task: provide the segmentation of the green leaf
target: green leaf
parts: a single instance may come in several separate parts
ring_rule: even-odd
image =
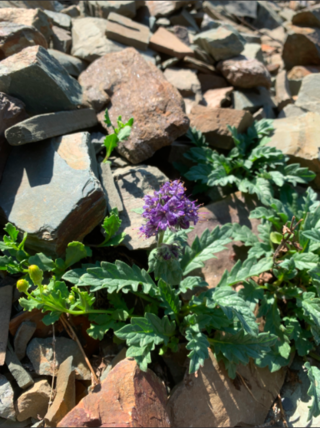
[[[320,414],[320,371],[316,366],[311,366],[309,362],[306,362],[304,365],[308,372],[307,373],[311,384],[307,392],[307,393],[312,399],[312,403],[309,407],[308,420],[309,421],[314,417],[318,417]]]
[[[106,136],[104,141],[104,145],[106,149],[106,160],[109,158],[114,148],[116,148],[118,145],[118,138],[116,134],[111,134]]]
[[[214,169],[213,165],[203,164],[197,164],[189,169],[188,173],[184,174],[186,178],[191,181],[195,181],[199,180],[204,184],[208,183],[208,178],[213,171]]]
[[[201,332],[197,326],[191,326],[186,331],[186,338],[188,342],[186,349],[192,351],[187,355],[190,359],[189,374],[197,372],[200,368],[204,366],[204,362],[209,356],[208,350],[209,346],[210,346],[206,336]]]
[[[111,119],[110,121],[109,113],[108,109],[106,109],[105,114],[105,121],[104,119],[105,125],[106,123],[108,127],[111,126],[112,126]]]
[[[52,312],[46,315],[42,318],[42,322],[47,326],[51,325],[58,321],[60,319],[61,313],[62,312]]]
[[[273,243],[278,245],[282,242],[283,236],[281,233],[277,232],[273,232],[270,234],[270,238],[272,242]]]
[[[276,349],[277,348],[273,347],[272,348],[270,352],[264,354],[260,357],[255,360],[256,365],[261,368],[268,367],[271,373],[273,373],[281,369],[281,367],[285,367],[288,366],[290,358],[286,359],[282,357]]]
[[[300,270],[308,269],[314,269],[317,265],[319,261],[319,256],[315,254],[311,253],[294,253],[293,258],[296,268]]]
[[[42,253],[39,253],[35,255],[30,257],[28,261],[29,265],[34,265],[38,266],[41,270],[46,271],[53,271],[55,268],[55,264],[52,259],[46,256],[46,255]]]
[[[302,328],[298,319],[290,317],[285,317],[283,320],[288,328],[292,330],[290,337],[291,341],[293,339],[297,351],[299,356],[303,357],[307,355],[313,348],[313,344],[307,339],[311,339],[312,335],[310,332]]]
[[[105,234],[105,239],[102,244],[99,245],[99,247],[103,247],[118,244],[122,242],[125,236],[124,234],[119,235],[113,238],[112,244],[111,245],[110,241],[115,234],[119,229],[122,223],[122,221],[119,217],[118,210],[119,209],[115,208],[111,210],[110,216],[107,216],[104,220],[102,226],[104,230]],[[109,245],[106,244],[109,243]]]
[[[316,242],[320,242],[320,229],[317,229],[313,228],[313,229],[301,232],[303,236]]]
[[[126,127],[122,128],[118,134],[118,140],[121,142],[126,140],[130,137],[131,131],[132,130],[131,126],[124,126]]]
[[[315,337],[318,337],[320,333],[320,298],[317,298],[314,293],[310,292],[304,292],[301,296],[297,301],[297,306],[302,308],[305,316],[309,319],[309,323],[312,325],[311,330]],[[315,341],[318,342],[318,340]]]
[[[102,340],[107,332],[111,329],[115,331],[124,326],[124,323],[120,323],[116,321],[113,317],[107,314],[95,314],[89,316],[89,320],[94,323],[90,325],[89,329],[87,331],[88,335],[97,340]]]
[[[191,126],[186,134],[186,137],[190,139],[193,144],[199,147],[204,147],[208,145],[208,143],[207,143],[204,135],[194,127],[192,129]]]
[[[16,242],[18,238],[19,234],[19,230],[14,226],[11,223],[7,223],[3,229],[4,229],[11,238],[12,242]]]
[[[147,346],[140,347],[132,346],[127,350],[126,357],[129,358],[134,358],[142,371],[146,372],[148,368],[148,364],[152,363],[151,362],[151,351],[154,350],[154,345],[145,345]]]
[[[163,259],[159,253],[159,249],[157,248],[152,250],[149,256],[149,273],[154,272],[155,278],[157,280],[161,278],[163,280],[169,284],[174,285],[178,285],[182,279],[182,271],[179,260],[173,257],[169,260]]]
[[[162,304],[161,306],[165,308],[165,314],[168,315],[178,315],[180,310],[180,303],[179,298],[175,291],[173,290],[171,286],[162,280],[161,279],[158,283],[158,287],[159,287]]]
[[[185,293],[186,293],[188,289],[191,290],[192,290],[197,287],[208,287],[208,283],[204,281],[201,277],[197,277],[189,276],[180,282],[179,287],[180,292]]]
[[[68,246],[66,252],[65,267],[66,269],[84,258],[91,257],[92,253],[91,249],[87,247],[82,243],[78,242],[75,241],[68,244]]]
[[[284,173],[287,181],[291,183],[296,187],[298,183],[305,184],[312,181],[316,176],[317,175],[306,167],[301,167],[300,164],[292,164],[285,166],[284,171]]]
[[[238,223],[234,223],[230,226],[232,227],[234,241],[239,241],[243,242],[245,246],[252,246],[259,242],[259,240],[257,236],[253,233],[251,229],[250,229],[246,226],[242,226]]]
[[[7,271],[7,270],[9,266],[7,265],[13,265],[14,262],[13,261],[12,257],[2,256],[4,257],[0,257],[0,270]]]
[[[185,253],[181,261],[181,266],[183,270],[183,275],[185,276],[194,270],[200,268],[204,267],[204,262],[212,258],[214,258],[214,254],[226,249],[225,245],[231,241],[230,237],[232,233],[232,229],[228,225],[221,227],[216,227],[211,233],[207,228],[203,233],[201,237],[196,237],[191,246],[185,248]]]

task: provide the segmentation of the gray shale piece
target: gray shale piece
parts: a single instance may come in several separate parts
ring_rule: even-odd
[[[36,330],[37,326],[37,324],[33,322],[29,321],[24,321],[26,322],[22,322],[17,331],[14,338],[14,346],[15,352],[17,356],[20,361],[25,357],[26,353],[26,349],[28,344]]]
[[[34,116],[9,128],[5,132],[5,136],[10,145],[14,146],[18,146],[45,140],[46,139],[71,133],[92,127],[98,124],[98,123],[94,109],[82,109],[78,110],[50,113],[42,115]]]
[[[118,191],[115,185],[111,169],[110,164],[106,163],[100,163],[100,180],[104,191],[106,196],[107,207],[109,212],[114,208],[117,208],[119,213],[123,211],[123,205]]]
[[[21,389],[25,389],[29,387],[35,383],[30,375],[24,368],[20,362],[17,356],[10,345],[8,343],[8,347],[6,357],[6,364],[10,372],[15,379],[18,385]]]

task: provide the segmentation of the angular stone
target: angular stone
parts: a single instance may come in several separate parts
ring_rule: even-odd
[[[223,88],[210,90],[206,92],[203,96],[207,107],[214,109],[222,107],[226,107],[230,106],[231,102],[231,95],[233,91],[234,87],[226,87],[228,88]]]
[[[117,208],[120,214],[123,210],[123,205],[118,191],[115,185],[111,169],[110,164],[106,163],[100,163],[100,179],[103,189],[105,193],[108,212],[110,213],[113,208]]]
[[[308,110],[312,110],[312,107],[320,104],[320,74],[318,73],[316,74],[310,74],[305,77],[302,82],[301,88],[299,92],[298,98],[296,102],[296,106],[301,107]]]
[[[150,40],[150,47],[155,50],[162,53],[179,58],[182,58],[186,56],[194,56],[193,50],[183,43],[179,38],[169,31],[162,27],[160,27],[152,36]]]
[[[194,107],[193,108],[189,116],[190,120],[190,126],[195,127],[205,135],[207,141],[211,146],[216,148],[231,149],[234,145],[230,131],[227,129],[227,125],[234,126],[236,127],[238,132],[241,133],[245,132],[248,127],[252,125],[253,120],[252,115],[248,112],[229,109],[213,109],[199,105]]]
[[[240,56],[230,60],[222,61],[218,63],[217,68],[231,85],[236,86],[242,88],[251,88],[255,87],[260,86],[266,87],[268,90],[271,86],[271,77],[268,71],[264,65],[260,62],[254,59],[247,60],[245,57]]]
[[[87,68],[88,64],[86,61],[80,59],[75,57],[53,49],[48,49],[49,54],[57,60],[60,64],[60,65],[64,67],[71,76],[77,77]]]
[[[54,11],[56,6],[57,1],[47,0],[31,0],[33,1],[25,0],[11,0],[9,1],[1,1],[0,5],[0,9],[2,7],[6,8],[8,7],[34,9],[36,8],[50,10]]]
[[[33,336],[35,332],[37,327],[36,323],[30,321],[26,321],[26,322],[21,323],[15,335],[14,340],[14,349],[17,357],[20,361],[25,357],[26,353],[26,349],[29,342]]]
[[[229,86],[227,81],[221,76],[220,76],[213,74],[205,74],[199,73],[198,76],[199,81],[200,81],[202,93],[204,93],[211,89],[214,89],[225,88]]]
[[[167,16],[171,14],[173,12],[178,10],[189,3],[194,3],[190,1],[146,1],[145,3],[148,8],[151,15],[152,16],[156,17],[163,16]]]
[[[170,427],[170,420],[165,409],[167,397],[166,390],[163,384],[157,376],[150,370],[146,372],[142,372],[134,360],[125,359],[115,366],[101,385],[101,389],[88,395],[58,424],[58,428],[67,426],[80,427],[93,425],[108,426],[113,426]]]
[[[104,145],[104,141],[106,137],[106,135],[100,132],[95,132],[91,133],[91,144],[93,147],[96,154],[98,154],[103,149]]]
[[[10,145],[14,146],[18,146],[45,140],[46,139],[72,133],[81,129],[86,129],[94,126],[98,124],[97,118],[93,109],[80,109],[71,111],[50,113],[31,117],[9,128],[5,132],[6,138]]]
[[[173,426],[180,427],[186,426],[199,427],[214,427],[257,426],[263,424],[270,408],[278,394],[284,382],[286,371],[285,367],[274,373],[270,373],[268,368],[259,368],[251,361],[247,366],[237,365],[237,371],[246,382],[247,389],[239,375],[237,383],[230,379],[225,369],[223,362],[218,363],[210,350],[209,359],[205,360],[204,367],[199,370],[198,376],[190,375],[186,376],[183,382],[175,388],[168,402],[167,410],[171,417]]]
[[[320,6],[318,5],[313,7],[308,7],[308,9],[306,9],[299,11],[295,14],[293,15],[292,20],[292,24],[303,27],[316,27],[320,28]]]
[[[287,69],[290,69],[295,66],[300,65],[305,65],[307,66],[320,64],[320,29],[316,28],[305,28],[294,26],[290,26],[288,29],[288,35],[284,45],[282,54],[283,60]]]
[[[46,40],[42,33],[41,33],[33,27],[25,25],[7,22],[0,22],[0,60],[22,51],[26,47],[38,45],[48,49],[48,45]]]
[[[1,183],[2,176],[8,157],[10,153],[11,147],[7,142],[3,136],[0,136],[0,181]]]
[[[59,422],[75,407],[76,403],[75,376],[75,372],[72,364],[73,362],[73,357],[72,355],[66,359],[60,366],[57,377],[56,390],[56,395],[54,400],[49,410],[45,416],[45,422],[47,426],[56,427]]]
[[[65,14],[71,17],[72,18],[78,18],[76,17],[80,16],[80,11],[78,6],[76,5],[70,5],[72,6],[67,7],[62,10],[61,9],[61,13]]]
[[[248,44],[261,44],[261,36],[258,34],[253,33],[249,33],[241,32],[241,36],[245,39],[246,43],[245,47]]]
[[[263,63],[264,61],[263,53],[261,48],[261,44],[255,43],[246,43],[242,52],[241,55],[245,57],[250,60],[253,59]]]
[[[48,42],[52,35],[51,24],[51,20],[42,10],[38,9],[9,8],[0,8],[0,22],[5,21],[17,24],[21,24],[34,27],[38,31],[43,34]]]
[[[181,42],[182,42],[188,46],[190,46],[190,40],[188,28],[182,26],[176,25],[169,29],[175,36],[179,38]]]
[[[52,40],[52,45],[53,49],[69,54],[71,49],[72,43],[72,39],[70,31],[68,31],[62,28],[53,25],[52,29],[53,33]]]
[[[286,155],[288,155],[291,163],[300,163],[302,167],[307,167],[316,173],[317,175],[313,183],[316,188],[320,190],[320,173],[319,146],[319,135],[320,129],[319,114],[309,112],[299,117],[295,117],[280,119],[274,121],[274,132],[268,145],[271,147],[275,147],[280,150]]]
[[[80,132],[25,146],[12,148],[0,186],[0,218],[3,223],[8,221],[16,225],[19,229],[28,233],[28,245],[38,251],[54,254],[63,254],[68,244],[73,241],[80,241],[96,226],[104,220],[106,205],[103,191],[97,177],[95,154],[91,150],[89,134]],[[16,195],[13,201],[12,194]]]
[[[281,111],[286,105],[294,103],[293,102],[292,96],[291,94],[289,84],[287,77],[287,74],[285,70],[284,70],[277,74],[275,87],[276,89],[276,99],[277,103],[278,111]]]
[[[22,311],[12,318],[9,325],[9,329],[11,336],[15,336],[20,326],[23,322],[34,322],[37,327],[34,336],[39,338],[44,337],[52,336],[52,325],[48,326],[45,326],[42,321],[44,315],[39,309],[35,309],[30,312],[26,312]]]
[[[17,421],[23,421],[31,417],[37,420],[39,415],[43,419],[48,409],[48,404],[50,399],[51,393],[51,388],[47,380],[40,380],[35,382],[34,386],[22,394],[18,399],[16,403],[17,413]]]
[[[200,31],[198,26],[193,16],[184,8],[179,13],[174,15],[170,17],[170,21],[172,25],[177,25],[187,27],[191,27],[194,31],[198,32]]]
[[[3,136],[6,129],[18,123],[26,118],[25,105],[23,102],[18,99],[4,93],[0,92],[0,137]]]
[[[80,75],[79,80],[84,89],[91,88],[105,92],[110,95],[111,103],[109,110],[111,121],[116,124],[117,116],[121,115],[125,121],[133,117],[135,122],[130,138],[126,141],[120,143],[117,150],[121,155],[133,163],[139,163],[150,157],[160,148],[169,145],[177,138],[186,133],[189,123],[183,111],[183,99],[179,93],[164,77],[161,71],[150,62],[146,62],[140,54],[133,48],[127,48],[122,52],[106,55],[89,66],[87,70]],[[104,121],[104,110],[98,116],[100,123],[106,128]]]
[[[10,383],[4,375],[0,374],[0,417],[6,419],[8,419],[14,421],[16,420],[16,413],[14,403],[14,392],[12,387]]]
[[[75,369],[76,379],[81,380],[91,380],[91,373],[88,368],[80,349],[77,343],[70,339],[62,337],[57,337],[55,346],[57,367],[59,368],[62,363],[70,356],[73,355],[73,366]],[[31,362],[37,375],[52,376],[53,372],[53,355],[52,338],[49,338],[44,339],[34,338],[29,344],[27,348],[27,355]]]
[[[154,191],[159,189],[168,179],[157,167],[143,165],[133,166],[117,169],[114,173],[114,179],[122,199],[124,210],[120,216],[122,223],[118,233],[124,232],[126,236],[123,243],[129,250],[147,249],[154,245],[156,241],[154,237],[148,239],[142,238],[139,229],[141,226],[141,215],[133,211],[133,210],[142,208],[143,204],[142,198],[148,194],[153,194]]]
[[[34,384],[34,382],[32,378],[29,373],[25,370],[12,348],[10,344],[8,344],[8,347],[5,361],[8,368],[10,372],[16,381],[18,385],[21,389],[25,389]]]
[[[278,119],[280,119],[288,117],[295,117],[303,115],[308,112],[300,107],[298,107],[294,104],[288,104],[280,113],[278,116]]]
[[[86,1],[89,9],[90,16],[103,18],[107,19],[112,12],[119,14],[126,17],[131,18],[135,17],[136,13],[136,1]]]
[[[9,95],[16,96],[25,103],[27,111],[33,114],[40,114],[57,111],[76,109],[81,102],[81,88],[77,81],[71,77],[63,67],[42,47],[38,46],[34,46],[25,49],[21,52],[1,61],[0,66],[0,91],[4,92]]]
[[[47,10],[46,9],[45,14],[53,21],[53,25],[56,26],[60,27],[64,29],[68,30],[71,28],[72,22],[70,16],[67,15],[67,14],[55,12]]]
[[[183,97],[195,96],[197,102],[202,100],[201,86],[196,73],[190,70],[181,69],[177,68],[167,68],[164,73],[165,78],[175,87],[177,88]]]
[[[0,288],[0,323],[1,327],[0,334],[0,366],[3,366],[5,363],[7,348],[10,318],[11,314],[12,301],[13,287],[10,285],[8,285]]]
[[[266,88],[262,87],[258,87],[253,89],[246,89],[238,90],[233,92],[233,105],[236,110],[243,110],[250,111],[252,114],[262,107],[268,111],[272,113],[272,109],[276,107],[274,102],[270,95],[270,92]],[[269,119],[270,118],[268,114]]]
[[[135,22],[130,19],[113,12],[109,14],[107,26],[106,34],[108,38],[124,44],[130,46],[143,50],[147,50],[149,42],[150,35],[150,31],[148,27],[144,25]]]
[[[123,45],[119,43],[106,38],[106,32],[108,21],[102,18],[93,18],[89,17],[81,18],[81,17],[73,21],[72,34],[72,39],[73,43],[71,53],[74,56],[90,62],[92,62],[106,54],[111,53],[118,52],[123,50]]]
[[[194,38],[193,42],[200,47],[210,54],[215,61],[224,60],[238,55],[242,52],[244,48],[245,42],[237,32],[233,30],[229,27],[220,26],[220,27],[203,32],[199,34]]]
[[[288,79],[293,80],[303,79],[305,77],[310,74],[319,73],[320,73],[320,66],[294,66],[287,74]]]
[[[215,72],[215,68],[211,65],[192,57],[186,56],[183,61],[185,66],[187,66],[189,68],[194,69],[206,74],[211,74]]]
[[[274,6],[271,1],[258,1],[257,19],[253,21],[254,27],[259,28],[267,28],[272,30],[282,25],[283,21],[282,20],[276,11]]]

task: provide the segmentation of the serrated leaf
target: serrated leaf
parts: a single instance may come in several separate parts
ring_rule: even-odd
[[[204,366],[204,362],[209,356],[208,350],[209,346],[210,346],[206,336],[201,332],[197,326],[191,326],[186,331],[186,338],[188,342],[186,349],[192,351],[188,355],[190,360],[189,371],[190,374],[198,371],[202,367]]]
[[[151,351],[155,349],[154,345],[145,345],[147,346],[140,347],[132,346],[127,350],[126,357],[129,358],[134,358],[142,371],[146,372],[148,368],[148,364],[152,363],[151,362]]]
[[[109,158],[112,152],[118,145],[118,138],[116,134],[115,133],[106,136],[104,141],[104,145],[106,149],[106,160]]]
[[[110,242],[115,234],[119,229],[123,221],[119,218],[118,209],[114,207],[111,211],[110,216],[107,216],[104,220],[104,221],[102,225],[103,230],[104,228],[105,240],[98,246],[101,247],[120,244],[119,243],[123,240],[125,236],[124,234],[118,235],[119,236],[113,238],[113,242]]]
[[[172,288],[171,286],[162,280],[161,279],[158,283],[158,287],[159,287],[162,304],[161,306],[165,308],[165,314],[168,315],[178,315],[180,311],[180,303],[179,298],[177,294]]]
[[[256,365],[261,368],[263,368],[268,367],[271,373],[273,373],[281,369],[281,367],[285,367],[288,366],[290,358],[286,359],[281,356],[274,346],[272,349],[255,360]]]
[[[317,229],[313,228],[313,229],[305,231],[302,232],[302,235],[308,239],[310,239],[316,242],[320,242],[320,229]]]
[[[314,269],[317,265],[319,261],[319,256],[315,254],[311,253],[295,253],[292,258],[293,258],[295,265],[299,270],[310,269]]]
[[[312,335],[309,331],[302,329],[299,320],[295,318],[285,317],[284,321],[287,327],[291,328],[290,340],[294,340],[295,346],[299,356],[303,357],[307,355],[313,348],[313,344],[307,339],[311,339]]]
[[[189,171],[184,175],[187,179],[191,181],[195,181],[199,180],[204,184],[206,184],[208,180],[208,176],[213,172],[213,166],[206,164],[197,164],[189,169]]]
[[[164,260],[158,253],[159,248],[155,248],[157,249],[152,250],[149,256],[149,273],[154,272],[155,280],[161,279],[169,284],[174,285],[178,285],[182,279],[182,271],[179,260],[174,257],[168,260]]]
[[[52,259],[46,256],[46,255],[42,253],[39,253],[35,255],[30,257],[28,261],[29,265],[34,265],[38,266],[41,270],[46,271],[53,271],[55,268],[55,264]]]
[[[314,417],[318,417],[320,414],[320,369],[314,366],[311,366],[309,362],[306,362],[304,366],[307,370],[308,377],[310,381],[310,386],[307,393],[312,399],[312,403],[309,407],[308,420],[309,421]]]
[[[19,230],[14,226],[11,223],[7,223],[3,229],[4,229],[11,238],[12,242],[16,242],[18,238],[19,234]]]
[[[125,325],[117,321],[110,315],[106,314],[95,314],[89,316],[89,320],[94,323],[92,323],[87,331],[89,336],[96,340],[102,340],[107,332],[111,329],[116,331]]]
[[[132,130],[131,126],[129,126],[127,125],[122,128],[118,134],[118,140],[121,142],[127,140],[130,136]]]
[[[284,173],[287,181],[291,183],[296,187],[298,183],[305,184],[311,182],[317,176],[314,172],[310,170],[306,167],[301,167],[300,164],[292,164],[285,166],[284,171]]]
[[[204,281],[201,277],[195,277],[189,276],[180,282],[179,287],[180,292],[185,293],[188,291],[186,290],[192,290],[197,287],[208,287],[208,283]]]
[[[306,292],[301,295],[301,298],[297,299],[297,306],[302,308],[304,313],[312,322],[316,329],[320,329],[320,298],[316,297],[315,293],[310,292]]]
[[[91,249],[87,247],[82,243],[74,241],[76,242],[73,242],[69,243],[66,251],[65,268],[67,268],[78,262],[84,258],[91,257],[92,253]]]
[[[13,264],[13,260],[12,257],[11,257],[4,256],[0,257],[0,270],[2,270],[6,271],[8,267],[9,264]]]
[[[251,229],[250,229],[246,226],[241,226],[241,225],[237,223],[233,223],[232,225],[233,237],[234,241],[239,241],[243,242],[245,246],[252,246],[259,242],[259,240],[257,236],[253,233]]]
[[[51,325],[58,321],[60,319],[61,313],[62,312],[52,312],[48,314],[47,314],[43,317],[41,321],[47,326]]]

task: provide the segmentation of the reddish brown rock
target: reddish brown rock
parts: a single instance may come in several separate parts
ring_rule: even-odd
[[[268,90],[271,86],[271,77],[268,71],[264,65],[259,61],[255,59],[250,59],[248,60],[244,57],[238,57],[218,63],[217,68],[231,85],[242,88],[253,88],[259,86],[265,86]]]
[[[305,9],[297,12],[292,18],[292,23],[295,25],[303,27],[316,27],[320,28],[320,6],[319,5],[312,7],[308,7],[308,9]]]
[[[170,427],[170,420],[165,409],[167,399],[166,390],[159,378],[150,370],[146,372],[141,371],[134,360],[125,359],[117,365],[109,374],[106,380],[101,384],[101,388],[90,394],[81,401],[58,425],[58,427],[81,427],[85,426],[116,427]]]
[[[213,109],[198,105],[193,107],[189,115],[191,127],[195,127],[203,133],[211,146],[216,148],[231,149],[234,145],[230,132],[227,128],[227,125],[235,126],[240,133],[245,132],[248,127],[252,125],[253,121],[251,113],[243,110],[223,109]]]
[[[10,8],[0,8],[0,22],[5,21],[13,23],[26,25],[28,26],[32,26],[42,33],[46,39],[48,41],[52,35],[51,25],[52,27],[52,21],[42,10],[38,9],[11,8]]]
[[[79,76],[79,81],[85,91],[92,89],[105,92],[111,98],[111,105],[109,110],[111,121],[115,123],[118,116],[122,114],[123,120],[128,120],[132,117],[136,120],[129,140],[119,143],[118,152],[132,163],[139,163],[149,158],[159,149],[172,143],[177,138],[187,132],[189,124],[188,118],[183,111],[183,100],[177,89],[167,82],[162,73],[155,65],[145,61],[141,55],[133,48],[127,48],[121,52],[108,54],[94,62]],[[102,125],[107,129],[104,123],[104,110],[97,116]]]
[[[224,88],[208,90],[203,96],[206,103],[207,107],[216,109],[217,108],[230,106],[231,102],[231,100],[230,96],[234,88],[232,87],[226,87],[228,88]]]
[[[320,66],[295,66],[289,71],[287,75],[288,79],[301,79],[310,74],[316,73],[320,73]]]
[[[268,368],[259,369],[252,361],[246,366],[238,365],[237,371],[241,376],[237,376],[235,380],[230,379],[225,369],[223,362],[218,363],[210,350],[209,357],[205,362],[204,367],[199,370],[198,375],[187,375],[182,383],[175,388],[169,400],[167,408],[172,420],[172,425],[176,427],[224,427],[247,426],[256,426],[264,424],[267,415],[285,380],[286,367],[272,374]],[[246,387],[242,382],[241,377],[246,383]]]
[[[194,51],[182,42],[179,38],[169,31],[162,27],[160,27],[152,36],[150,40],[149,46],[156,51],[175,57],[180,58],[184,58],[185,56],[194,57]]]
[[[44,417],[47,411],[50,398],[51,394],[51,388],[47,380],[38,380],[31,388],[20,395],[16,403],[17,415],[17,420],[20,422],[24,421],[31,417],[36,419]]]
[[[44,36],[38,31],[34,27],[18,24],[6,22],[0,22],[0,60],[19,52],[25,48],[31,46],[39,45],[45,48],[49,48],[47,42]]]
[[[283,47],[282,57],[286,68],[289,69],[297,65],[320,65],[320,28],[304,28],[291,25],[292,26],[288,26],[288,35]]]

